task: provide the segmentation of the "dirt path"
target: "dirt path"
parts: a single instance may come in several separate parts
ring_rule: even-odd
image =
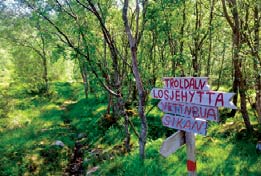
[[[75,142],[75,148],[74,146],[73,152],[71,156],[70,162],[68,166],[66,173],[67,172],[66,176],[68,173],[71,176],[79,176],[84,175],[83,160],[83,150],[82,152],[83,145],[78,141]]]
[[[84,175],[83,159],[84,155],[83,149],[87,147],[87,146],[82,143],[82,139],[86,136],[83,134],[78,134],[75,139],[73,139],[75,142],[75,144],[71,154],[70,161],[64,174],[64,176],[80,176]],[[69,112],[67,107],[71,105],[72,104],[77,103],[74,101],[66,100],[61,107],[61,108],[64,112],[64,116],[66,116]],[[64,118],[64,123],[71,127],[71,121],[66,118],[65,120]],[[74,132],[77,133],[77,131]]]

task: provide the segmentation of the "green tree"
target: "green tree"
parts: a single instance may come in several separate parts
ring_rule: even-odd
[[[225,17],[230,26],[232,31],[233,43],[233,58],[234,72],[234,76],[233,91],[237,93],[239,92],[240,98],[241,111],[245,124],[246,128],[250,131],[252,130],[252,126],[249,119],[246,102],[246,90],[247,92],[246,85],[246,79],[243,74],[242,69],[242,60],[240,57],[240,52],[242,44],[242,38],[241,40],[242,34],[241,35],[242,30],[242,26],[240,23],[239,5],[237,1],[235,0],[231,1],[227,1],[231,10],[232,17],[228,14],[226,2],[225,0],[222,0],[223,9]],[[236,104],[237,99],[234,99],[234,103]]]

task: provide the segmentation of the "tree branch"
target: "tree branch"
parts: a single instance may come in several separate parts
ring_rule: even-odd
[[[58,5],[60,8],[62,10],[67,14],[73,18],[73,19],[77,20],[77,15],[76,17],[74,13],[70,13],[69,11],[65,9],[59,1],[60,0],[55,0]],[[66,1],[66,2],[70,9],[72,12],[72,10],[69,3]]]
[[[140,138],[140,136],[135,128],[135,127],[131,120],[129,118],[128,121],[134,132],[138,139]]]
[[[143,10],[142,13],[142,20],[141,27],[137,40],[137,45],[139,44],[143,34],[146,22],[146,15],[148,4],[148,0],[143,0],[142,3]]]
[[[27,2],[28,7],[32,9],[32,10],[36,10],[37,13],[43,18],[51,24],[57,31],[60,35],[62,35],[66,42],[68,46],[72,48],[76,53],[78,53],[83,56],[87,59],[89,64],[91,64],[90,55],[89,56],[89,51],[87,48],[87,55],[81,52],[79,48],[75,47],[73,43],[71,42],[69,38],[54,22],[45,15],[39,11],[39,10],[28,3]],[[101,85],[104,88],[111,94],[114,96],[119,97],[121,95],[116,93],[108,87],[99,77],[97,72],[94,70],[92,66],[91,67],[92,71],[95,76],[98,80],[98,81]]]
[[[135,8],[136,14],[136,19],[135,20],[136,24],[135,28],[136,28],[135,32],[135,36],[134,39],[135,37],[135,41],[136,43],[138,38],[139,32],[139,17],[140,13],[139,0],[136,0],[136,10]]]
[[[236,28],[235,27],[235,25],[232,21],[231,18],[228,14],[226,6],[225,0],[220,0],[222,1],[222,5],[225,17],[227,20],[232,29]]]
[[[128,0],[124,0],[124,5],[122,11],[122,17],[124,24],[125,28],[125,32],[126,32],[129,39],[130,47],[132,47],[136,45],[136,43],[132,35],[130,28],[128,19],[127,14],[129,3],[129,1]]]

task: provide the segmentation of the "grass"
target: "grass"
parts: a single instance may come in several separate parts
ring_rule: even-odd
[[[1,157],[0,162],[5,164],[0,164],[0,175],[62,175],[67,167],[74,144],[74,139],[77,134],[77,131],[66,125],[63,118],[66,113],[62,106],[64,101],[73,98],[72,92],[80,96],[76,91],[80,90],[81,85],[61,84],[54,85],[54,91],[50,97],[33,96],[29,96],[19,89],[12,87],[8,90],[9,92],[8,98],[10,99],[10,109],[8,113],[8,117],[0,118],[0,132],[1,130],[0,139],[1,139],[0,148]],[[51,145],[58,140],[62,141],[65,145],[64,149]]]
[[[175,131],[162,126],[160,118],[163,114],[155,107],[147,116],[149,129],[148,130],[148,140],[146,150],[146,159],[144,163],[140,160],[138,150],[138,140],[133,131],[131,140],[132,150],[130,154],[125,153],[123,144],[124,138],[123,121],[121,120],[115,125],[108,128],[102,128],[102,120],[107,107],[107,97],[103,95],[92,95],[86,100],[84,96],[82,84],[56,83],[51,85],[51,93],[49,97],[34,95],[29,95],[18,87],[10,87],[8,91],[3,90],[1,95],[9,102],[0,102],[5,105],[2,109],[6,112],[0,119],[0,164],[0,176],[15,175],[63,175],[68,168],[74,147],[77,140],[83,145],[82,151],[83,153],[83,165],[86,172],[98,167],[97,171],[92,173],[92,175],[122,175],[126,176],[151,175],[187,175],[186,166],[186,148],[183,147],[167,158],[162,157],[159,153],[162,142]],[[244,129],[244,125],[239,114],[233,119],[228,119],[226,124],[222,124],[210,123],[207,138],[199,135],[196,138],[197,169],[198,175],[261,175],[261,156],[256,153],[255,148],[257,138],[256,133],[248,135]],[[135,113],[131,120],[137,129],[139,129],[139,119]],[[52,145],[57,140],[62,141],[66,147],[61,147]],[[257,126],[252,112],[250,112],[252,122],[254,122],[255,129],[260,131],[260,127]],[[79,134],[87,134],[79,141]]]
[[[213,137],[209,136],[207,137],[197,136],[196,141],[197,170],[198,175],[251,175],[255,176],[261,174],[260,163],[261,165],[261,158],[255,153],[255,144],[250,140],[236,140],[232,137],[225,138]],[[140,175],[187,175],[186,166],[186,152],[185,147],[183,147],[167,158],[160,156],[159,151],[161,145],[163,141],[161,138],[157,140],[151,141],[147,144],[147,158],[144,164],[142,164],[136,151],[127,156],[122,156],[112,161],[107,161],[102,164],[100,172],[98,172],[94,175],[127,175],[131,176]]]

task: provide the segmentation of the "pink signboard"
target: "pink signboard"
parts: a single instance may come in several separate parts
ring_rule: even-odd
[[[207,123],[205,120],[197,119],[195,120],[191,118],[186,118],[178,116],[167,114],[165,114],[162,119],[163,126],[170,127],[168,128],[178,129],[183,131],[192,132],[203,135],[206,135],[207,131]]]
[[[166,113],[168,113],[178,115],[195,119],[196,118],[200,118],[206,120],[214,121],[218,122],[219,121],[219,117],[218,108],[216,107],[208,106],[204,106],[195,104],[191,104],[179,102],[175,102],[171,101],[161,100],[158,105],[159,109]]]
[[[231,101],[231,100],[234,95],[234,93],[228,93],[213,91],[200,91],[202,90],[197,91],[177,90],[173,89],[157,88],[153,88],[151,91],[151,96],[155,99],[160,99],[169,101],[178,102],[190,103],[208,106],[223,107],[234,109],[236,109],[236,107]]]

